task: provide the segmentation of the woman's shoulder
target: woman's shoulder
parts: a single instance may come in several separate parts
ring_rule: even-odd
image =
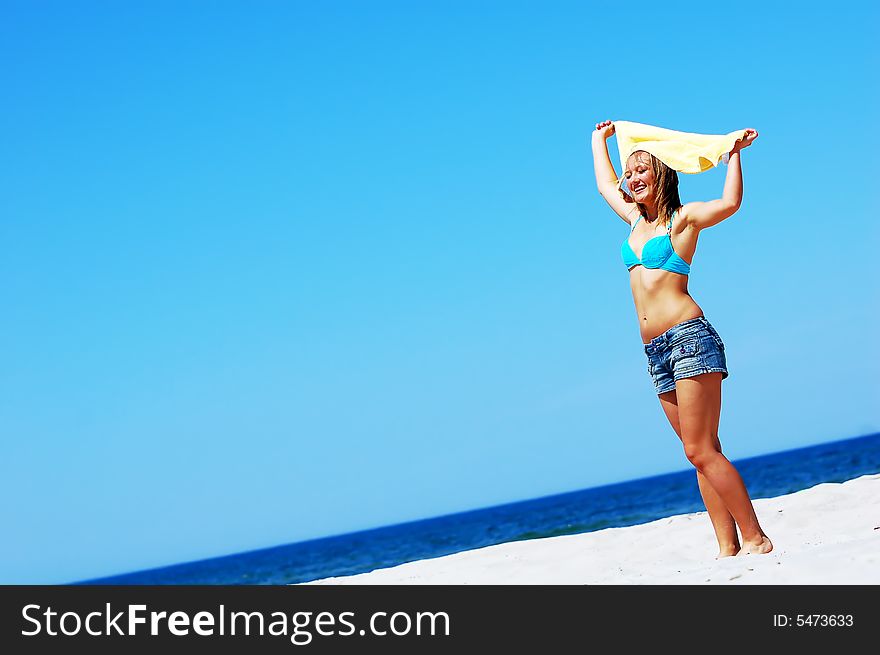
[[[640,222],[643,218],[642,214],[637,209],[629,215],[629,220],[628,220],[631,230],[635,228],[636,224]]]

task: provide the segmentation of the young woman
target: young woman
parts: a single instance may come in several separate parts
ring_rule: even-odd
[[[761,528],[745,486],[737,470],[722,453],[718,433],[721,405],[721,381],[728,376],[723,342],[687,289],[687,282],[700,231],[718,224],[738,211],[742,198],[742,178],[740,152],[757,138],[757,132],[749,128],[730,153],[722,198],[706,202],[680,203],[677,172],[647,152],[635,151],[628,159],[624,175],[630,196],[618,190],[617,177],[608,154],[606,140],[616,132],[612,121],[597,123],[591,140],[598,191],[618,215],[630,225],[630,234],[621,247],[627,268],[650,373],[664,413],[683,444],[685,455],[695,468],[698,485],[719,543],[719,557],[768,553],[774,546]],[[740,545],[736,525],[743,539]]]

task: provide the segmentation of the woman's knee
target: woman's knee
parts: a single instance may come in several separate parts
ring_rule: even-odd
[[[696,469],[701,470],[711,461],[720,455],[720,450],[716,448],[714,440],[708,443],[693,444],[695,443],[684,444],[684,451],[686,457]]]

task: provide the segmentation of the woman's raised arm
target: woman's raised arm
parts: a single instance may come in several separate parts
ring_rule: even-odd
[[[747,129],[743,138],[736,143],[729,156],[728,167],[722,197],[718,199],[706,202],[688,202],[683,211],[683,219],[687,224],[699,229],[703,229],[713,226],[731,216],[738,210],[741,204],[743,195],[743,183],[740,152],[757,138],[758,134],[756,130]]]
[[[612,121],[604,121],[596,124],[596,129],[592,134],[592,149],[596,182],[599,192],[610,206],[625,222],[630,223],[632,213],[638,209],[634,202],[627,202],[618,190],[618,178],[609,157],[606,140],[615,132]]]

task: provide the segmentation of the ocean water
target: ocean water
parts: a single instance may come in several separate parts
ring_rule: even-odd
[[[678,472],[394,525],[220,557],[81,582],[77,584],[291,584],[335,576],[351,575],[422,559],[435,557],[505,542],[587,532],[644,523],[669,516],[705,510],[697,485],[693,468]],[[734,461],[753,499],[780,496],[827,482],[840,482],[880,471],[880,433]]]

